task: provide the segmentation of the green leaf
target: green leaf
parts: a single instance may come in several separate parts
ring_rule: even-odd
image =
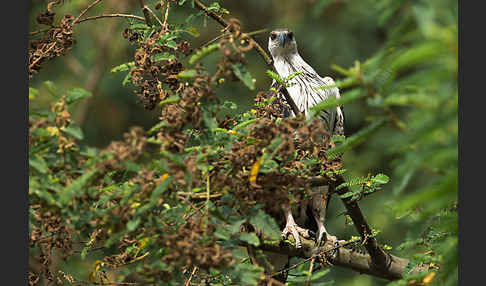
[[[43,174],[47,173],[49,170],[49,168],[47,164],[44,159],[40,156],[36,154],[36,155],[30,157],[29,160],[29,166],[35,169],[39,172]]]
[[[347,137],[343,143],[326,151],[326,156],[327,154],[328,159],[333,160],[335,159],[346,151],[357,145],[373,134],[377,130],[381,127],[388,121],[384,119],[381,119],[374,122],[367,127],[361,130],[352,136],[351,137]]]
[[[64,188],[60,194],[59,198],[59,202],[63,205],[67,205],[70,201],[84,193],[86,185],[94,178],[97,173],[97,172],[98,171],[95,169],[88,171],[73,181],[71,184]]]
[[[168,40],[164,45],[168,47],[173,49],[177,49],[178,45],[177,44],[174,40]]]
[[[29,87],[29,99],[34,99],[39,93],[39,91],[37,89]]]
[[[161,106],[161,107],[168,104],[172,104],[177,102],[180,101],[180,97],[177,95],[173,95],[169,97],[164,100],[163,99],[160,103],[159,101],[159,106]]]
[[[189,60],[189,64],[193,64],[208,56],[210,54],[219,49],[219,45],[220,44],[217,43],[204,47],[200,50],[195,53],[195,54],[191,56]]]
[[[255,88],[254,80],[251,75],[248,71],[245,66],[244,66],[240,63],[233,63],[232,65],[233,71],[236,77],[240,79],[250,90],[254,90]]]
[[[62,130],[62,131],[71,136],[77,139],[81,140],[85,137],[84,136],[82,129],[79,126],[72,124],[71,125],[63,129]]]
[[[344,93],[338,98],[333,96],[326,99],[320,102],[314,106],[310,108],[311,113],[311,118],[312,118],[320,114],[324,110],[328,110],[337,107],[364,97],[367,95],[360,89],[355,89],[351,91]]]
[[[155,63],[164,60],[168,60],[175,59],[175,56],[172,54],[167,53],[169,52],[163,52],[165,53],[161,53],[155,54],[152,59],[152,61]]]
[[[135,63],[133,62],[127,62],[129,63],[125,63],[112,68],[111,71],[111,73],[114,73],[122,71],[126,71],[130,70],[131,67],[135,66]]]
[[[260,242],[258,237],[257,237],[255,233],[251,232],[252,233],[241,233],[240,238],[242,241],[247,242],[247,243],[255,246],[259,246]]]
[[[265,235],[269,236],[271,240],[279,240],[281,237],[280,229],[278,227],[274,219],[264,212],[265,211],[260,210],[256,210],[258,211],[253,210],[250,216],[249,222],[257,229],[263,231]]]
[[[91,96],[92,96],[92,93],[81,88],[74,88],[67,91],[67,96],[66,100],[67,104],[71,104],[75,102]]]
[[[389,177],[387,175],[383,174],[379,173],[381,174],[377,174],[373,179],[374,182],[378,184],[385,184],[389,182]]]
[[[284,82],[284,80],[276,73],[270,70],[268,70],[266,71],[267,75],[268,75],[278,83],[283,84]]]
[[[365,177],[363,176],[359,177],[356,177],[348,179],[347,180],[346,182],[341,184],[337,187],[336,186],[336,190],[339,190],[345,187],[349,187],[366,184],[365,183],[370,180],[368,176]]]
[[[168,123],[164,121],[161,121],[155,125],[147,132],[149,135],[153,134],[159,130],[169,125],[168,124]]]
[[[234,130],[238,130],[244,128],[253,123],[259,120],[260,119],[254,118],[252,119],[250,119],[242,122],[237,125],[232,129]]]
[[[215,130],[217,127],[218,129],[218,123],[215,117],[211,115],[213,114],[205,108],[203,110],[203,120],[205,124],[209,129],[210,130]]]
[[[190,70],[185,70],[181,72],[176,76],[181,79],[186,79],[193,78],[197,76],[197,71],[194,69],[188,69]]]
[[[141,221],[140,217],[133,220],[128,221],[126,225],[126,228],[128,232],[132,232],[133,231],[137,228]]]
[[[44,86],[53,97],[58,98],[60,97],[58,93],[57,87],[55,85],[52,81],[46,81],[42,83]]]
[[[87,253],[90,247],[88,246],[87,246],[83,248],[81,254],[81,256],[80,254],[82,260],[85,260]]]
[[[263,268],[252,264],[237,263],[232,271],[228,273],[232,280],[232,284],[236,285],[255,286],[257,285],[264,270]]]
[[[240,230],[240,226],[247,220],[245,219],[241,219],[243,220],[238,220],[232,223],[228,228],[228,229],[232,235],[233,234],[238,233]]]
[[[140,23],[135,23],[130,25],[130,28],[136,30],[148,30],[151,28],[148,25]]]
[[[129,71],[124,78],[122,82],[122,85],[125,86],[129,84],[130,82],[131,77],[131,73]]]
[[[170,185],[172,181],[172,177],[169,176],[165,178],[152,192],[150,200],[153,202],[156,202],[168,188]]]

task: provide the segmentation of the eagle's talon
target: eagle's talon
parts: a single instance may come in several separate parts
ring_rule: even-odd
[[[282,232],[282,239],[286,239],[290,233],[294,238],[296,246],[296,248],[301,248],[302,246],[300,236],[304,237],[305,238],[310,238],[311,236],[311,231],[307,229],[302,228],[293,222],[288,222]]]

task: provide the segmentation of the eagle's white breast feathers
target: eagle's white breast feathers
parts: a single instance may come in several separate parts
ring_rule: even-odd
[[[322,101],[330,97],[340,98],[339,90],[335,85],[334,80],[330,77],[320,77],[314,69],[302,59],[298,53],[288,55],[274,56],[274,66],[277,72],[282,78],[286,78],[290,75],[297,72],[302,72],[290,81],[291,86],[287,88],[289,94],[298,108],[302,112],[308,117],[310,108]],[[328,125],[330,134],[343,134],[344,117],[341,108],[338,107],[331,110],[324,110],[319,117]],[[321,88],[324,86],[334,86],[329,88]]]

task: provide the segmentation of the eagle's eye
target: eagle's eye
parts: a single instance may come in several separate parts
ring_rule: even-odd
[[[271,34],[270,37],[273,41],[274,40],[276,39],[276,34]]]
[[[289,32],[288,35],[289,40],[292,40],[293,38],[293,32]]]

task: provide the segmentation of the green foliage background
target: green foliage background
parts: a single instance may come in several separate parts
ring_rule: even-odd
[[[344,104],[346,137],[355,139],[344,153],[343,164],[349,179],[380,173],[387,174],[390,180],[380,191],[360,201],[361,208],[371,226],[379,230],[378,241],[391,247],[391,253],[412,259],[413,263],[433,263],[441,267],[430,285],[457,285],[458,230],[457,225],[457,103],[458,99],[457,64],[457,1],[447,0],[412,1],[402,0],[342,0],[288,1],[237,1],[225,0],[218,3],[240,20],[244,32],[283,27],[291,28],[296,36],[300,53],[321,75],[328,75],[341,82],[343,98],[353,98]],[[158,122],[159,111],[146,111],[139,105],[130,85],[121,85],[126,73],[110,73],[113,67],[131,61],[135,50],[121,35],[128,22],[118,19],[101,19],[80,24],[75,29],[76,42],[69,54],[46,63],[42,71],[31,79],[29,86],[34,89],[29,105],[31,115],[46,109],[57,100],[44,82],[52,81],[58,91],[70,90],[70,96],[76,96],[76,87],[86,89],[93,95],[70,104],[73,122],[80,128],[72,127],[65,135],[77,139],[89,162],[99,155],[96,148],[105,148],[114,140],[121,140],[131,126],[140,125],[147,131]],[[30,190],[31,204],[58,201],[62,209],[80,189],[88,187],[93,174],[85,170],[61,192],[44,190],[45,178],[55,175],[50,160],[56,156],[56,148],[50,153],[38,154],[30,148]],[[256,80],[253,92],[240,82],[227,81],[216,93],[219,98],[235,102],[237,106],[233,113],[242,113],[252,108],[256,92],[268,89],[271,79],[265,72],[268,68],[255,51],[246,54],[248,62],[247,69]],[[318,281],[335,281],[335,285],[406,285],[406,281],[389,282],[335,267]],[[357,234],[352,226],[346,226],[342,203],[335,196],[328,212],[328,230],[345,239]],[[198,47],[217,36],[221,28],[210,18],[198,17],[190,25],[196,27],[199,35],[190,39],[193,47]],[[91,15],[112,12],[141,14],[137,1],[106,0],[92,10]],[[84,259],[74,258],[60,263],[60,268],[86,280],[97,258],[96,252]],[[92,1],[68,1],[55,11],[60,15],[68,13],[76,15]],[[36,14],[45,10],[45,1],[31,0],[30,32],[40,29],[35,22]],[[188,8],[171,10],[170,22],[181,23],[196,10]],[[212,53],[202,61],[211,70],[218,58]],[[266,48],[267,33],[254,35],[257,41]],[[388,121],[370,132],[365,129],[384,118]],[[235,271],[252,273],[249,264],[241,264]],[[126,225],[128,231],[135,230],[140,221],[135,220]],[[127,186],[118,191],[134,192]],[[176,221],[179,214],[175,208],[173,215]],[[34,134],[48,138],[50,134]],[[152,8],[156,1],[147,1]],[[217,1],[202,1],[208,5]],[[407,277],[421,281],[422,277]]]

